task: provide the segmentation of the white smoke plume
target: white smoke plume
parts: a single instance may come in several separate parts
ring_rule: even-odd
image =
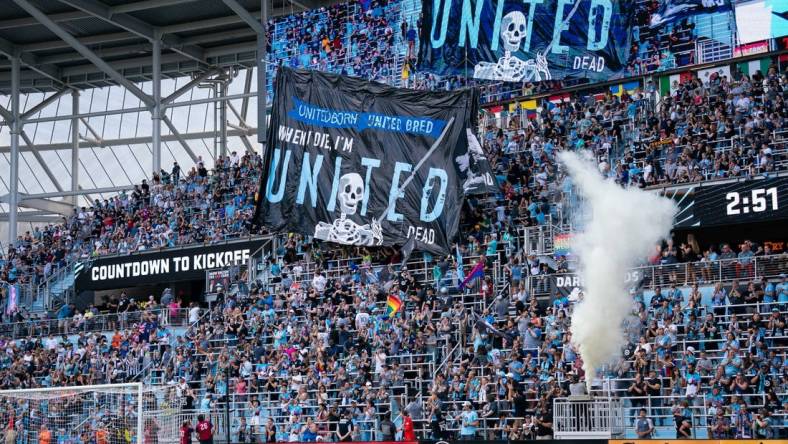
[[[581,355],[586,376],[586,383],[589,387],[596,374],[596,369],[618,358],[626,339],[622,323],[631,312],[632,302],[625,280],[628,269],[639,264],[652,252],[655,244],[668,236],[676,209],[675,204],[669,199],[635,188],[625,189],[613,182],[602,177],[594,164],[573,153],[563,152],[558,157],[567,169],[579,194],[584,197],[585,213],[589,219],[584,221],[584,230],[573,238],[571,251],[579,257],[579,273],[584,286],[584,299],[574,307],[571,324],[572,340]]]

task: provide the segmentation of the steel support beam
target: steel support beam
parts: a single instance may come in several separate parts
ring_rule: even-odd
[[[103,147],[109,147],[152,143],[152,136],[140,136],[136,137],[114,139],[105,139],[100,143],[97,141],[84,141],[80,142],[80,148]],[[66,150],[71,149],[72,145],[70,141],[65,143],[37,144],[36,149],[40,151]],[[212,130],[203,132],[178,134],[184,140],[212,139],[215,135],[215,131]],[[228,130],[228,137],[234,137],[244,135],[252,135],[256,134],[256,128],[250,128],[247,130]],[[178,138],[171,134],[161,136],[162,142],[177,142]],[[10,152],[10,146],[0,147],[0,153],[5,153]],[[25,152],[34,150],[27,148],[23,148],[19,150]],[[162,121],[166,123],[166,116],[163,116]]]
[[[227,101],[226,103],[228,108],[229,108],[239,121],[240,129],[248,129],[249,127],[244,116],[240,113],[238,111],[231,102]]]
[[[219,104],[219,156],[224,157],[228,155],[227,142],[227,127],[228,123],[227,118],[227,102],[222,100]],[[217,88],[220,98],[226,97],[228,88],[229,81],[225,80],[220,83]]]
[[[168,6],[173,6],[198,1],[196,0],[144,0],[142,1],[134,2],[132,3],[120,4],[111,8],[114,13],[127,13]]]
[[[97,56],[104,58],[110,57],[125,56],[129,54],[149,53],[152,45],[148,42],[142,42],[133,44],[116,47],[102,48],[96,48],[94,51]],[[49,56],[45,56],[40,58],[41,63],[48,64],[55,64],[67,62],[79,62],[85,59],[78,53],[72,52],[62,53]]]
[[[63,28],[48,17],[27,0],[12,0],[19,6],[32,16],[53,33],[66,42],[78,52],[111,78],[118,84],[123,86],[148,106],[152,106],[152,99],[147,95],[133,83],[129,81],[121,74],[116,71],[106,62],[99,57]]]
[[[240,137],[240,139],[245,148],[248,153],[252,154],[256,153],[255,152],[254,148],[249,138],[249,136],[245,135]]]
[[[28,208],[42,211],[51,214],[53,213],[67,216],[71,214],[73,210],[72,204],[53,200],[27,197],[23,194],[19,203],[19,207]]]
[[[248,130],[249,126],[246,121],[245,116],[237,111],[231,102],[226,102],[228,107],[239,120],[239,127],[228,123],[229,126],[240,130]],[[243,135],[239,137],[245,147],[247,152],[252,153],[256,153],[253,143],[248,135]]]
[[[111,193],[127,190],[132,190],[135,185],[121,185],[121,186],[87,189],[81,189],[73,191],[53,192],[29,194],[21,194],[21,200],[34,199],[47,199],[87,195]],[[0,196],[0,202],[8,202],[10,195]]]
[[[233,29],[225,31],[218,31],[210,33],[190,36],[183,39],[184,44],[198,44],[209,43],[221,40],[232,39],[247,39],[256,35],[255,31],[246,27],[244,27],[237,29]]]
[[[255,58],[255,54],[258,49],[256,40],[248,41],[213,47],[206,49],[206,59],[211,63],[228,67],[252,62]],[[107,74],[92,63],[85,63],[77,65],[63,67],[60,71],[61,78],[69,83],[75,83],[84,84],[86,76],[102,82],[115,81],[108,74],[106,79],[98,78],[98,74]],[[140,78],[150,67],[150,54],[134,58],[128,58],[107,63],[112,69],[120,72],[129,70],[130,74]],[[176,71],[175,65],[183,65],[196,72],[205,69],[202,65],[177,53],[162,54],[162,63],[174,66],[167,71],[173,75],[182,75],[181,71]],[[24,71],[22,79],[33,83],[43,81],[43,77],[32,72]],[[0,75],[0,82],[10,82],[10,75],[8,71],[2,71]],[[6,91],[9,86],[5,86]]]
[[[63,190],[58,180],[48,166],[30,138],[23,129],[24,121],[20,119],[19,128],[19,135],[25,142],[28,149],[23,151],[32,152],[35,158],[50,180],[59,191]],[[13,114],[0,105],[0,116],[3,117],[10,127],[10,123],[14,120]]]
[[[12,87],[10,132],[11,141],[10,170],[10,180],[9,218],[8,241],[9,245],[15,245],[17,238],[17,218],[19,203],[19,161],[21,155],[19,149],[19,133],[21,129],[20,108],[20,62],[19,57],[12,57]]]
[[[289,3],[300,7],[306,10],[317,9],[321,6],[320,5],[319,2],[312,0],[289,0]]]
[[[184,45],[179,37],[172,35],[160,36],[154,27],[128,14],[122,13],[118,13],[108,6],[96,0],[59,0],[59,1],[128,31],[131,32],[152,42],[157,41],[162,41],[166,47],[187,57],[199,62],[204,62],[204,51],[200,47],[192,45]]]
[[[82,137],[82,140],[93,140],[97,143],[102,147],[105,147],[102,136],[88,123],[87,119],[81,118],[78,120],[80,120],[85,127],[87,131],[93,136],[92,138]]]
[[[241,125],[238,125],[228,122],[228,127],[240,130],[246,130],[247,128]]]
[[[191,148],[186,142],[184,137],[180,134],[175,126],[166,115],[163,115],[161,120],[165,123],[168,128],[170,129],[172,137],[180,144],[191,158],[195,164],[199,161],[198,157]]]
[[[77,117],[84,118],[102,117],[106,116],[139,112],[146,112],[150,109],[146,107],[136,107],[132,108],[128,108],[84,113],[80,113]],[[216,102],[219,99],[212,97],[198,99],[171,103],[161,108],[172,108],[203,104]],[[71,120],[72,115],[55,116],[29,119],[24,123],[28,124],[58,121]],[[229,95],[222,100],[235,100],[258,95],[255,93]],[[3,148],[8,148],[0,146],[0,152],[3,152]]]
[[[23,128],[20,132],[20,135],[32,152],[35,158],[47,176],[53,184],[58,191],[62,191],[63,189],[57,178],[51,170],[43,158],[40,153],[36,148],[33,142],[26,133]]]
[[[63,222],[63,216],[50,215],[50,214],[38,211],[23,211],[18,214],[17,218],[18,222],[39,223],[48,224],[52,223],[54,224]],[[8,222],[10,217],[8,213],[0,213],[0,222]]]
[[[161,103],[163,107],[165,107],[176,99],[189,91],[194,87],[209,77],[222,71],[219,69],[211,69],[201,74],[166,97],[161,99]]]
[[[104,45],[117,42],[130,41],[139,41],[140,37],[132,33],[125,31],[93,35],[82,37],[78,37],[78,41],[85,45]],[[23,44],[18,46],[24,51],[32,52],[39,51],[46,51],[56,49],[70,48],[70,45],[59,39]],[[46,56],[40,59],[44,61],[49,60]],[[75,57],[81,57],[77,54],[74,54]]]
[[[157,39],[153,41],[152,56],[152,68],[153,72],[152,87],[153,93],[152,95],[153,105],[151,109],[152,129],[152,174],[158,174],[161,169],[161,122],[162,118],[161,95],[161,42]]]
[[[261,33],[265,33],[265,29],[261,22],[253,16],[239,3],[235,0],[223,0],[224,3],[249,26],[253,29],[259,34]],[[268,0],[263,0],[264,2]]]
[[[75,193],[79,192],[79,146],[80,142],[79,137],[79,123],[80,119],[76,117],[79,113],[79,91],[75,90],[72,93],[72,113],[75,117],[72,118],[71,125],[71,191]],[[73,208],[78,208],[78,194],[73,194],[71,201]]]
[[[253,69],[246,69],[246,73],[243,93],[247,94],[251,92],[251,86],[253,74]],[[248,114],[249,97],[245,97],[242,99],[241,110],[241,120],[246,121]]]
[[[69,89],[63,89],[56,92],[33,107],[22,114],[21,117],[23,121],[36,114],[54,102],[58,100],[63,95],[69,91]]]
[[[113,13],[127,13],[165,6],[171,6],[179,4],[192,2],[196,0],[146,0],[137,2],[123,4],[112,7]],[[91,16],[83,11],[69,11],[61,13],[51,14],[50,18],[54,21],[59,23],[83,19]],[[22,27],[34,26],[38,24],[35,19],[28,17],[0,21],[0,29],[10,29]]]
[[[21,63],[25,64],[27,66],[32,70],[62,85],[62,83],[60,70],[55,66],[41,63],[38,57],[28,52],[23,51],[17,46],[7,40],[0,38],[0,53],[1,53],[9,58],[19,58]]]

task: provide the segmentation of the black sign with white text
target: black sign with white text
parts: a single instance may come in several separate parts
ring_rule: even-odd
[[[788,177],[750,180],[728,184],[698,188],[692,195],[685,198],[679,204],[680,208],[674,226],[680,228],[715,226],[760,222],[764,222],[788,218]]]
[[[108,290],[173,282],[205,279],[207,270],[233,267],[247,263],[249,259],[263,244],[263,240],[251,240],[218,245],[198,246],[189,248],[142,252],[134,254],[103,258],[81,263],[75,267],[75,287],[77,291],[94,290]]]
[[[257,198],[255,222],[274,231],[293,231],[322,240],[348,245],[379,246],[403,245],[412,238],[416,249],[445,253],[458,229],[460,211],[465,194],[487,189],[495,190],[489,164],[473,132],[477,120],[478,92],[469,88],[448,92],[428,92],[394,88],[383,84],[321,72],[288,69],[281,67],[277,76],[262,180]]]

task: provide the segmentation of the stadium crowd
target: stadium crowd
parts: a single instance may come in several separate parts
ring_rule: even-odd
[[[268,95],[272,95],[276,67],[282,65],[346,74],[412,88],[433,90],[475,85],[482,89],[481,99],[483,103],[498,102],[584,83],[588,79],[556,80],[519,85],[513,84],[470,81],[464,76],[439,76],[418,70],[419,30],[421,26],[420,5],[408,1],[394,0],[365,0],[348,2],[289,15],[269,21],[269,56]],[[634,21],[627,71],[633,76],[673,69],[695,63],[695,46],[698,39],[694,21],[686,17],[679,20],[654,21],[663,12],[664,1],[637,1],[635,7]]]
[[[621,181],[643,181],[647,186],[654,184],[695,182],[706,179],[737,177],[752,177],[785,169],[788,162],[788,143],[785,139],[785,132],[788,125],[785,103],[785,91],[788,81],[785,73],[779,73],[773,65],[765,75],[759,72],[750,77],[737,72],[731,78],[714,74],[706,82],[696,79],[682,83],[663,103],[658,113],[647,114],[633,131],[632,137],[636,142],[622,160],[623,167],[617,172]],[[782,133],[782,138],[775,140],[775,133]]]
[[[622,184],[643,187],[736,177],[753,177],[783,171],[788,167],[788,116],[785,105],[788,76],[772,65],[766,74],[758,72],[749,77],[736,70],[731,78],[714,74],[707,80],[695,78],[672,85],[673,93],[660,99],[658,108],[654,108],[656,93],[654,85],[650,83],[630,94],[626,92],[618,96],[611,93],[564,96],[558,101],[547,101],[539,114],[535,112],[528,118],[516,113],[505,128],[499,128],[491,118],[483,134],[485,149],[497,160],[497,171],[512,213],[516,205],[527,207],[531,202],[520,200],[533,190],[543,197],[562,191],[563,181],[554,159],[554,154],[563,149],[588,149],[596,155],[601,172]]]
[[[261,161],[260,156],[233,152],[229,157],[217,159],[214,167],[209,172],[201,158],[190,171],[182,171],[176,161],[170,172],[163,170],[153,176],[150,183],[145,179],[130,192],[123,191],[117,195],[103,201],[95,200],[90,207],[82,206],[60,224],[51,224],[25,232],[0,261],[0,281],[11,283],[39,283],[46,279],[58,268],[71,261],[113,254],[122,254],[196,243],[210,243],[240,237],[249,233],[248,221],[254,206],[254,194],[257,190]]]
[[[269,21],[269,32],[272,37],[269,43],[269,79],[273,79],[276,67],[282,65],[297,68],[305,68],[337,73],[390,83],[398,82],[403,75],[404,60],[415,51],[417,36],[415,17],[409,24],[403,2],[382,0],[343,3],[290,15]],[[272,84],[267,89],[272,94]]]
[[[686,18],[667,24],[655,21],[656,17],[661,13],[664,2],[656,1],[637,2],[635,13],[635,24],[632,31],[632,43],[630,49],[630,58],[627,68],[631,75],[636,75],[667,70],[676,68],[694,63],[695,45],[697,37],[694,32],[695,23]]]
[[[136,302],[121,294],[83,312],[65,304],[55,314],[58,330],[24,339],[0,338],[0,389],[94,384],[142,379],[167,384],[167,395],[156,403],[211,415],[228,405],[235,412],[231,428],[238,441],[390,440],[417,431],[419,437],[525,439],[553,435],[553,399],[581,392],[586,379],[569,330],[574,299],[554,295],[546,301],[528,292],[527,277],[570,271],[570,260],[524,255],[517,238],[520,227],[561,223],[572,203],[571,181],[562,174],[555,155],[562,150],[591,150],[599,161],[600,172],[627,186],[644,187],[774,173],[786,169],[786,75],[771,67],[768,72],[685,80],[658,103],[653,83],[632,93],[561,97],[534,114],[509,119],[505,127],[490,118],[480,134],[498,177],[501,192],[492,199],[470,197],[462,215],[464,236],[449,257],[422,256],[403,265],[399,251],[337,248],[294,234],[282,238],[277,252],[260,275],[239,274],[210,308],[188,305],[188,330],[177,333],[164,320],[186,306],[170,293]],[[604,369],[593,390],[627,398],[628,417],[641,438],[654,436],[653,428],[674,425],[678,437],[696,437],[700,428],[711,438],[785,437],[788,386],[785,324],[788,287],[784,260],[768,280],[752,278],[752,257],[771,257],[768,248],[743,241],[738,248],[701,246],[691,240],[677,246],[669,240],[645,260],[654,265],[699,264],[683,282],[668,270],[634,292],[629,347],[619,362]],[[0,262],[0,280],[9,283],[42,282],[58,268],[78,259],[218,241],[247,235],[262,163],[260,156],[236,153],[217,160],[210,172],[201,161],[187,173],[176,164],[125,193],[80,209],[61,224],[38,227],[20,237]],[[271,50],[289,64],[374,78],[401,75],[389,62],[396,41],[415,45],[415,24],[388,24],[394,5],[361,2],[363,14],[355,15],[343,5],[291,16],[270,26],[299,43],[297,53],[275,45]],[[720,282],[704,271],[703,263],[730,260],[736,280]],[[485,276],[461,291],[460,257],[466,269],[481,260],[486,266]],[[93,317],[110,312],[111,335],[89,329]],[[423,77],[412,80],[416,88],[452,87],[451,80]],[[405,304],[397,315],[387,316],[386,302],[393,293]],[[660,37],[643,36],[641,47],[661,46]],[[4,321],[23,320],[23,312],[4,312]],[[642,59],[652,49],[638,49],[633,56]],[[495,267],[501,267],[503,278],[493,281]]]

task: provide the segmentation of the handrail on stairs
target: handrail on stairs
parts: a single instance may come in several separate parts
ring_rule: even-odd
[[[36,290],[37,299],[43,298],[42,308],[46,309],[51,309],[51,288],[56,283],[61,281],[65,278],[67,273],[73,273],[74,261],[67,261],[65,265],[59,267],[46,278],[43,282],[39,284]],[[63,302],[68,302],[67,300]]]

